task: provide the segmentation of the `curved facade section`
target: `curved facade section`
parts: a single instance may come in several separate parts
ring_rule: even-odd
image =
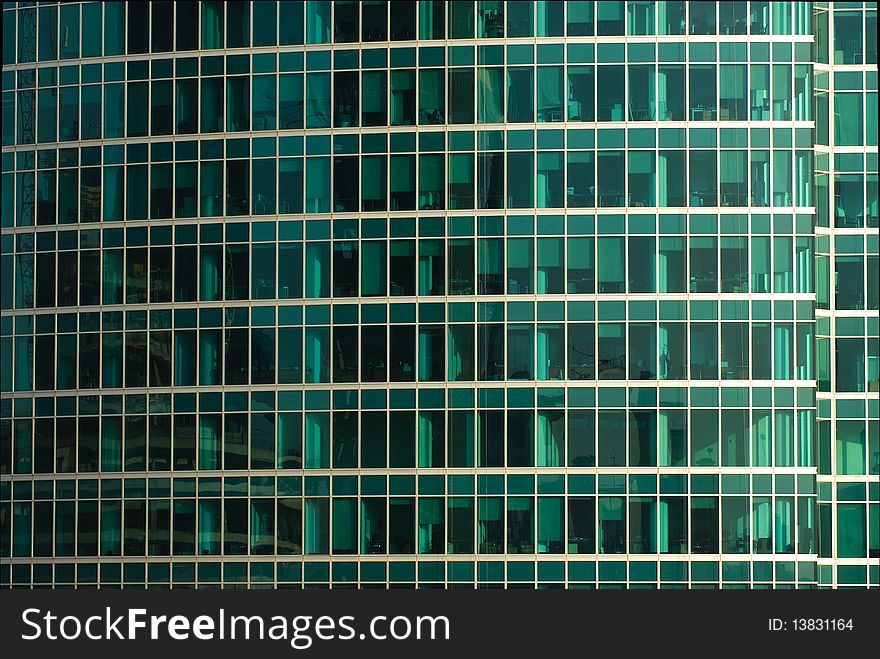
[[[3,3],[2,253],[0,257],[0,585],[9,586],[756,588],[876,587],[880,581],[876,3],[738,2],[305,2]]]

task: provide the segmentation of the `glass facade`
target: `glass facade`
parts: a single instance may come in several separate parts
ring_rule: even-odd
[[[113,587],[815,588],[880,586],[880,291],[878,261],[876,3],[811,2],[310,1],[303,2],[3,3],[2,198],[0,281],[0,586]]]
[[[880,271],[878,264],[877,110],[876,5],[837,3],[814,3],[815,55],[814,84],[815,89],[816,293],[817,438],[820,449],[817,462],[818,520],[821,528],[818,556],[820,582],[845,586],[864,583],[865,572],[875,575],[880,554],[880,504],[878,478],[880,471],[880,422],[878,418],[878,393],[880,389],[880,340],[878,334]]]

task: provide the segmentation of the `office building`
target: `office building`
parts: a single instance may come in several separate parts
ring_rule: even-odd
[[[876,2],[313,1],[301,2],[3,2],[2,141],[2,226],[0,242],[0,586],[68,587],[860,588],[880,586],[880,349],[878,263]]]

